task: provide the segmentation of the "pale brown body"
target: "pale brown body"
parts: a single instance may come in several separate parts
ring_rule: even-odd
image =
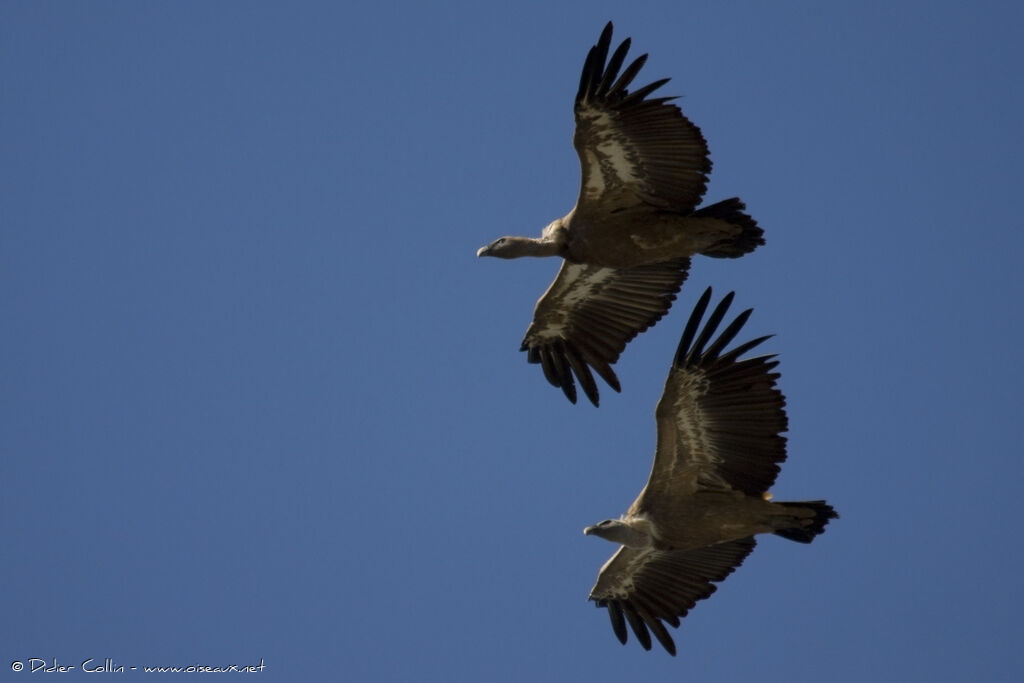
[[[560,221],[561,225],[553,231],[552,239],[565,245],[564,258],[574,262],[613,268],[627,268],[696,255],[721,244],[732,242],[741,232],[742,228],[720,219],[680,215],[670,211],[654,212],[648,209],[630,208],[608,217],[600,215],[577,216],[572,212]]]
[[[642,547],[664,550],[686,550],[705,547],[719,543],[813,524],[817,513],[812,508],[798,508],[771,502],[763,497],[750,496],[738,491],[701,491],[689,496],[659,500],[656,509],[641,510],[642,505],[634,504],[620,521],[635,532],[631,538],[642,539]]]

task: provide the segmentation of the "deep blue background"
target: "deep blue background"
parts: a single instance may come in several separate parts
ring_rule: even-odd
[[[263,677],[278,680],[415,681],[829,680],[1016,681],[1022,666],[1020,509],[1022,462],[1021,338],[1022,12],[1015,3],[549,3],[397,3],[18,2],[0,2],[0,511],[3,547],[0,672],[18,681],[9,664],[35,657],[76,666],[89,657],[129,666],[267,664]],[[557,262],[476,260],[474,250],[502,234],[533,234],[572,206],[579,186],[570,108],[583,58],[608,19],[650,57],[641,79],[674,78],[666,88],[707,135],[714,164],[707,200],[740,195],[766,231],[767,245],[739,261],[698,260],[672,314],[632,344],[617,367],[624,393],[603,392],[602,408],[569,404],[517,350],[534,304],[558,268]],[[653,410],[683,325],[696,297],[709,284],[755,310],[746,335],[774,333],[791,417],[790,456],[774,492],[778,500],[827,497],[843,515],[809,548],[770,537],[675,633],[679,657],[619,645],[586,594],[613,546],[581,534],[583,526],[623,513],[645,482],[654,447]]]

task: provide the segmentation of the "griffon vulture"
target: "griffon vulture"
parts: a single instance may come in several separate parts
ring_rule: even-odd
[[[730,292],[714,310],[699,336],[697,332],[712,293],[709,288],[698,302],[686,326],[656,411],[657,447],[649,481],[624,516],[585,528],[584,532],[622,545],[602,568],[588,598],[608,610],[614,632],[622,643],[627,643],[627,622],[644,649],[651,649],[651,632],[669,653],[675,655],[675,645],[664,624],[676,627],[695,603],[716,591],[714,583],[724,580],[755,547],[754,535],[768,533],[809,544],[837,514],[825,501],[771,502],[768,492],[785,458],[787,420],[784,397],[776,386],[775,356],[767,355],[739,360],[740,356],[770,337],[760,337],[725,351],[752,312],[748,308],[712,340],[734,296]]]
[[[631,42],[627,37],[607,60],[613,28],[610,21],[585,59],[574,107],[576,124],[574,143],[582,167],[581,186],[576,205],[567,215],[550,223],[539,238],[505,236],[478,250],[477,255],[510,258],[529,256],[561,256],[564,260],[556,278],[538,302],[521,347],[530,362],[540,364],[549,383],[561,388],[571,403],[576,401],[575,377],[594,406],[600,398],[591,368],[617,392],[621,386],[611,367],[632,338],[657,322],[668,310],[687,275],[690,255],[736,258],[764,243],[763,232],[736,197],[698,209],[711,167],[707,146],[700,130],[683,115],[671,97],[647,97],[670,79],[662,79],[631,91],[627,89],[646,61],[646,53],[633,61],[619,74]]]

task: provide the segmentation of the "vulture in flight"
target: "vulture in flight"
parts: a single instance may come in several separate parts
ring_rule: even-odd
[[[778,388],[775,355],[764,355],[740,360],[740,356],[770,337],[761,337],[725,350],[752,312],[746,309],[713,340],[733,297],[732,292],[721,300],[698,335],[698,329],[711,297],[710,287],[698,302],[686,326],[656,411],[657,446],[649,481],[624,516],[585,528],[584,532],[622,545],[602,568],[588,598],[608,610],[614,632],[623,645],[627,642],[627,623],[644,649],[651,649],[653,635],[670,654],[675,655],[675,645],[665,625],[676,627],[697,601],[708,597],[755,547],[755,534],[770,533],[801,543],[810,543],[837,514],[825,501],[772,502],[768,493],[785,458],[787,420],[784,398]]]
[[[576,205],[567,215],[550,223],[538,238],[505,236],[478,250],[477,255],[510,258],[529,256],[560,256],[564,260],[555,279],[537,303],[521,348],[531,363],[540,363],[547,381],[560,388],[571,402],[576,403],[576,380],[595,407],[600,397],[591,368],[617,392],[620,384],[611,367],[631,339],[657,322],[668,310],[687,275],[691,255],[737,258],[763,244],[763,232],[736,197],[698,209],[711,167],[707,146],[699,128],[687,119],[669,97],[648,97],[670,79],[661,79],[630,91],[629,87],[647,59],[646,53],[622,69],[631,41],[627,37],[608,58],[613,26],[610,21],[585,59],[574,107],[576,126],[573,142],[581,163],[581,186]]]

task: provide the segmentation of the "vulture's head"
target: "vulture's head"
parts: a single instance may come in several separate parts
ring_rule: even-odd
[[[642,548],[649,547],[653,541],[650,534],[620,519],[607,519],[595,525],[586,527],[584,531],[584,535],[594,535],[615,543],[621,544],[631,548]]]
[[[477,256],[491,256],[509,259],[527,256],[536,257],[544,257],[562,255],[566,247],[565,240],[543,238],[537,239],[518,236],[504,236],[481,248],[477,252]]]
[[[477,257],[490,256],[504,258],[514,258],[521,255],[522,247],[516,243],[525,239],[507,236],[502,237],[487,245],[480,248],[477,252]]]
[[[622,542],[615,538],[620,535],[629,528],[621,520],[607,519],[596,524],[585,528],[583,532],[586,535],[594,535],[612,541]]]

